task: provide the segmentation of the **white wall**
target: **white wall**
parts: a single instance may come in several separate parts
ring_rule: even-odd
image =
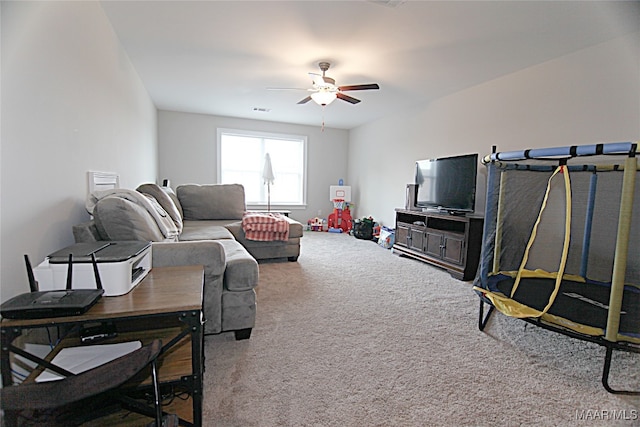
[[[2,67],[1,132],[1,270],[0,297],[3,301],[16,294],[29,291],[22,254],[28,254],[34,264],[41,262],[47,254],[73,243],[71,225],[89,219],[84,206],[87,189],[87,170],[119,172],[122,186],[130,188],[142,183],[156,180],[157,162],[157,112],[97,1],[77,2],[1,2]]]
[[[603,43],[459,92],[417,109],[408,110],[352,130],[350,134],[348,177],[357,190],[354,197],[361,215],[370,215],[392,228],[395,224],[394,208],[404,206],[405,185],[413,181],[414,163],[417,159],[477,152],[482,156],[491,152],[492,145],[497,145],[499,151],[608,142],[640,140],[640,32]],[[485,167],[480,167],[479,192],[476,209],[484,209]]]
[[[325,219],[333,208],[329,198],[329,185],[337,185],[339,178],[345,179],[345,185],[350,185],[347,178],[348,131],[326,128],[322,131],[320,127],[307,126],[197,114],[165,111],[159,111],[158,118],[159,128],[159,175],[161,179],[169,179],[173,188],[186,183],[208,184],[217,182],[217,157],[216,148],[217,128],[223,128],[303,135],[307,135],[307,159],[308,167],[307,190],[307,209],[292,210],[290,216],[303,223],[320,213]]]

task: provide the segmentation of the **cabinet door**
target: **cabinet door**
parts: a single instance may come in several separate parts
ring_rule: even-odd
[[[410,240],[409,231],[410,229],[408,225],[401,223],[397,223],[396,229],[395,244],[403,246],[410,246]]]
[[[422,252],[424,249],[424,228],[420,227],[414,227],[416,226],[410,228],[410,239],[409,248]]]
[[[424,251],[427,255],[438,258],[441,258],[442,255],[443,234],[439,232],[435,232],[428,229],[425,233],[425,240]]]
[[[445,234],[443,237],[443,244],[442,257],[445,261],[461,265],[465,264],[464,263],[464,247],[465,249],[464,235],[455,235]]]

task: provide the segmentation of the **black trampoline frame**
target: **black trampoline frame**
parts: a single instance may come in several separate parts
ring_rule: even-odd
[[[612,144],[598,144],[590,146],[574,146],[549,149],[527,150],[516,152],[497,153],[494,146],[491,154],[483,159],[484,163],[499,161],[516,161],[530,159],[550,160],[561,165],[566,165],[567,158],[607,154],[618,155],[626,155],[630,158],[635,158],[637,149],[637,143],[614,143]],[[640,354],[640,343],[625,341],[612,341],[610,337],[590,335],[578,332],[560,325],[544,321],[538,317],[525,317],[520,319],[544,329],[570,337],[602,346],[606,348],[601,380],[603,386],[608,393],[623,395],[640,395],[640,390],[620,390],[612,388],[609,381],[614,350]],[[496,308],[488,297],[483,293],[481,288],[476,288],[476,292],[480,298],[478,321],[478,327],[480,331],[484,330]],[[483,277],[482,266],[479,266],[479,277]],[[485,303],[490,307],[485,315]],[[485,220],[485,236],[487,233],[487,224]],[[483,251],[486,249],[483,236]],[[521,169],[518,164],[514,169]],[[527,170],[528,166],[521,168]],[[486,188],[489,192],[489,184]]]
[[[640,395],[640,390],[636,391],[632,390],[621,390],[613,389],[609,384],[609,377],[613,354],[614,350],[636,353],[640,354],[640,345],[628,342],[613,342],[606,340],[601,337],[597,337],[585,334],[581,334],[572,330],[544,322],[539,318],[522,318],[521,320],[547,330],[559,333],[569,337],[597,344],[606,348],[605,356],[601,380],[603,387],[610,393],[624,395]],[[495,306],[490,301],[484,297],[480,297],[480,301],[478,323],[478,327],[480,331],[484,330],[492,314],[495,310]],[[485,303],[490,307],[486,314],[484,314],[484,307]]]

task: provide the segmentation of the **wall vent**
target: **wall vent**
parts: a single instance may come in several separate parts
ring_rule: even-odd
[[[119,188],[119,177],[118,173],[110,172],[88,171],[88,183],[89,193],[92,193],[94,191],[113,189]]]

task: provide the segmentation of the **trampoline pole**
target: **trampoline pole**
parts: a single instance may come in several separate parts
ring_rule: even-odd
[[[590,179],[590,183],[587,207],[585,221],[585,226],[583,240],[580,274],[585,279],[587,275],[587,269],[589,254],[591,233],[595,202],[595,197],[597,185],[597,174],[595,170]]]
[[[640,395],[640,391],[626,390],[617,390],[612,388],[609,383],[610,370],[612,362],[613,352],[613,345],[606,345],[606,351],[604,364],[602,373],[602,377],[601,381],[603,386],[607,392],[614,394],[627,395],[631,395],[635,396]]]
[[[498,273],[500,269],[501,248],[502,242],[502,222],[504,214],[504,194],[506,183],[506,174],[504,171],[500,173],[500,179],[497,210],[495,222],[496,226],[495,233],[494,249],[493,268],[493,273]]]
[[[637,162],[635,157],[628,157],[625,162],[620,207],[618,226],[614,259],[613,271],[606,328],[605,339],[612,342],[617,342],[620,320],[620,314],[622,303],[629,244],[629,235],[630,231],[635,187],[635,179],[637,171]]]
[[[487,170],[487,185],[485,213],[483,228],[483,233],[481,254],[480,267],[480,278],[483,285],[487,283],[489,265],[490,263],[487,258],[489,242],[488,241],[491,229],[491,228],[495,223],[495,215],[496,215],[494,207],[496,204],[495,185],[497,170],[496,166],[492,163],[486,164]],[[494,247],[494,260],[496,255]]]
[[[489,309],[485,317],[484,312],[484,305],[485,303],[481,297],[480,299],[479,314],[478,323],[478,327],[480,331],[483,331],[493,312],[495,308],[495,306],[488,304],[489,305]]]

